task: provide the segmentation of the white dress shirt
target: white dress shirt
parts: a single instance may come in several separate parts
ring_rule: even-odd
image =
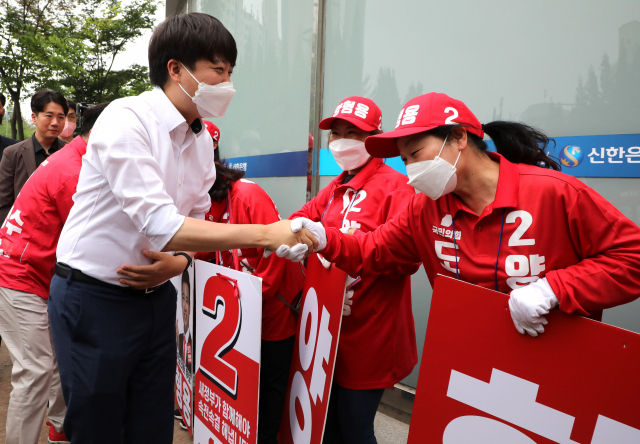
[[[57,260],[90,276],[112,284],[121,285],[116,270],[123,265],[146,265],[152,262],[143,256],[142,250],[161,251],[182,225],[186,216],[202,219],[212,204],[208,192],[215,180],[214,149],[212,139],[204,127],[196,134],[161,89],[157,87],[138,96],[115,100],[103,111],[93,128],[83,161],[72,209],[62,231],[57,248]]]

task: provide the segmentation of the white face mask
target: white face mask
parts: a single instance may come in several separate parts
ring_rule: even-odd
[[[211,85],[199,82],[187,68],[182,65],[198,84],[198,88],[192,98],[180,84],[179,85],[186,95],[190,97],[197,107],[200,117],[223,117],[229,104],[236,91],[233,87],[233,82],[223,82],[215,85]]]
[[[453,165],[439,157],[446,143],[446,137],[440,152],[433,160],[417,162],[407,165],[408,184],[429,197],[434,200],[453,191],[457,185],[456,166],[460,155],[460,151],[454,165]]]
[[[365,164],[371,155],[366,151],[364,142],[359,140],[342,138],[332,142],[329,144],[329,148],[338,164],[343,171],[347,171],[355,169]]]

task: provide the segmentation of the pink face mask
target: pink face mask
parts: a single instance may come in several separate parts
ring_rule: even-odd
[[[64,128],[60,136],[66,138],[71,136],[72,135],[76,128],[76,123],[67,121],[66,120]]]

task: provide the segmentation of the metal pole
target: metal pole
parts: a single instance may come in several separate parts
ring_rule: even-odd
[[[311,197],[315,197],[318,193],[320,188],[319,163],[319,155],[321,144],[321,130],[317,127],[322,117],[323,88],[324,72],[325,15],[326,9],[326,0],[314,0],[314,20],[313,24],[312,53],[310,116],[310,127],[309,131],[313,138],[313,159],[311,193]]]

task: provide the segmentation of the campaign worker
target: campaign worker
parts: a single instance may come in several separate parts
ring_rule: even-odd
[[[262,248],[247,248],[215,253],[196,253],[196,259],[208,260],[252,275],[262,279],[262,330],[260,380],[258,439],[258,444],[277,444],[277,438],[284,406],[289,373],[294,349],[297,320],[294,305],[300,298],[304,283],[304,276],[300,265],[274,255],[264,258]],[[211,199],[211,207],[204,219],[214,222],[229,224],[269,224],[280,220],[279,212],[269,195],[257,184],[244,178],[244,171],[232,169],[220,162],[216,162],[216,180],[209,192]]]
[[[60,139],[68,143],[69,143],[74,139],[73,135],[76,128],[77,123],[76,104],[73,100],[67,98],[66,100],[69,108],[66,117],[64,127],[60,135]]]
[[[498,121],[482,125],[465,104],[444,94],[430,93],[409,100],[401,111],[395,131],[369,137],[366,141],[367,152],[379,159],[400,155],[406,165],[410,184],[420,191],[405,210],[374,232],[361,236],[349,236],[332,227],[326,230],[327,246],[321,254],[349,273],[358,274],[364,270],[381,273],[399,266],[422,261],[431,284],[438,273],[511,295],[508,308],[519,333],[534,336],[544,332],[545,315],[557,305],[561,311],[601,320],[602,310],[633,301],[639,296],[640,268],[640,228],[592,189],[573,177],[559,172],[560,166],[545,153],[549,140],[543,133],[521,123]],[[485,134],[494,142],[497,153],[488,151]]]
[[[58,370],[58,366],[50,332],[47,305],[52,268],[55,262],[57,241],[73,203],[72,197],[75,192],[82,161],[93,125],[107,104],[101,104],[86,110],[81,134],[61,150],[44,161],[27,182],[15,202],[11,212],[0,229],[0,331],[12,359],[13,369],[11,376],[12,390],[7,411],[6,444],[31,444],[37,442],[40,434],[47,404],[50,423],[48,443],[68,443],[62,428],[66,410]]]
[[[301,230],[290,220],[267,225],[213,224],[202,219],[212,205],[208,192],[215,180],[214,152],[209,134],[203,128],[202,118],[223,116],[235,92],[230,77],[237,55],[236,43],[229,31],[216,19],[208,14],[191,13],[169,17],[154,29],[149,46],[149,71],[154,90],[111,102],[97,121],[85,154],[72,209],[60,237],[49,302],[51,326],[67,408],[63,431],[72,443],[138,443],[171,444],[173,437],[173,392],[176,357],[174,328],[177,294],[169,279],[185,271],[195,251],[217,251],[238,248],[273,248],[284,245],[300,259],[321,246],[309,231]]]
[[[213,140],[214,147],[215,153],[215,161],[218,162],[220,161],[219,149],[218,147],[221,134],[219,129],[216,125],[209,121],[205,120],[204,121],[207,130],[211,136]]]
[[[23,141],[5,148],[0,163],[0,220],[4,220],[23,186],[34,171],[50,155],[62,148],[66,143],[58,138],[63,129],[68,109],[67,101],[61,93],[47,89],[43,89],[35,93],[31,99],[32,119],[35,129],[33,136]]]
[[[410,373],[417,362],[417,356],[414,321],[412,313],[410,275],[417,271],[419,264],[411,263],[379,273],[365,269],[353,274],[348,282],[329,409],[324,438],[324,443],[376,443],[373,424],[378,406],[385,388],[392,387]],[[292,214],[290,219],[302,217],[342,231],[353,230],[356,237],[372,231],[392,218],[406,207],[415,192],[406,182],[405,176],[386,165],[382,158],[372,158],[365,148],[365,139],[381,132],[382,112],[371,99],[355,96],[345,99],[338,104],[332,116],[321,121],[318,128],[330,131],[329,149],[343,172],[298,211]]]

